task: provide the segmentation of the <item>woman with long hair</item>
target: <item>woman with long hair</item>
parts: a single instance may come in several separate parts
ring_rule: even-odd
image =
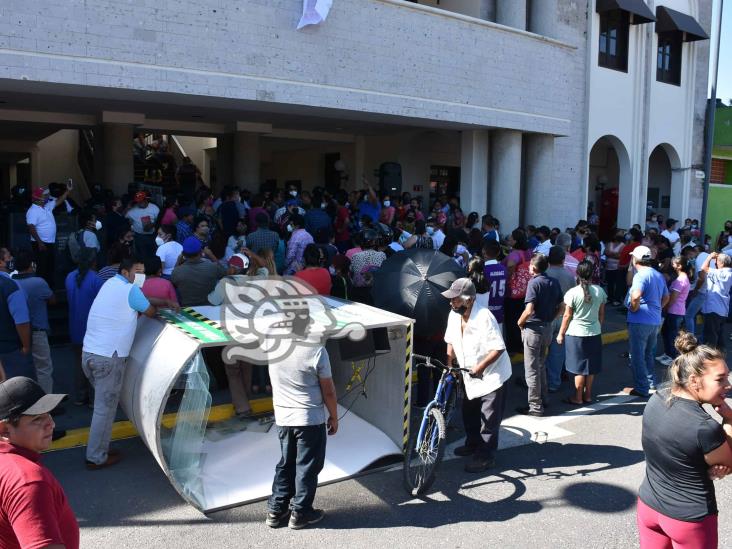
[[[505,340],[507,348],[510,352],[523,352],[523,344],[521,338],[521,333],[516,323],[524,309],[524,297],[512,298],[507,291],[504,303],[504,320]],[[522,228],[516,228],[508,238],[507,242],[511,248],[511,252],[504,258],[503,263],[506,267],[506,279],[509,286],[516,275],[517,267],[531,259],[532,255],[530,250],[526,233]]]
[[[679,354],[669,369],[671,383],[651,396],[644,410],[642,426],[642,445],[646,460],[645,478],[640,487],[637,508],[637,519],[641,549],[680,547],[691,549],[714,549],[718,547],[718,511],[713,480],[730,473],[732,465],[732,411],[724,399],[732,387],[729,381],[729,371],[722,352],[715,348],[698,344],[694,336],[687,332],[681,332],[674,343]],[[704,409],[704,404],[711,405],[723,420],[721,424]]]
[[[481,307],[488,308],[489,300],[489,289],[490,289],[485,276],[485,262],[479,257],[473,257],[469,262],[467,268],[467,277],[471,279],[476,289],[476,305]]]
[[[601,325],[604,320],[604,313],[607,296],[602,287],[592,283],[595,265],[592,261],[585,259],[577,267],[577,285],[564,295],[565,310],[560,329],[556,340],[558,344],[565,345],[565,363],[567,371],[575,375],[575,394],[563,400],[571,405],[582,405],[592,402],[592,386],[595,375],[600,374],[602,367],[602,352]]]
[[[693,274],[692,266],[684,256],[676,256],[671,261],[671,266],[676,277],[671,283],[669,289],[669,299],[665,309],[665,316],[662,331],[665,355],[657,359],[666,366],[670,366],[672,361],[677,355],[674,342],[678,334],[686,313],[686,302],[690,289],[690,279]]]

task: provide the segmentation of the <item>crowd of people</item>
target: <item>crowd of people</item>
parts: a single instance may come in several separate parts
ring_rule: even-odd
[[[421,197],[377,191],[366,182],[360,191],[301,190],[294,183],[283,189],[262,189],[257,194],[229,185],[215,196],[192,167],[184,185],[177,177],[161,204],[154,203],[148,193],[133,186],[123,197],[96,192],[84,207],[74,209],[79,228],[69,235],[65,249],[73,269],[64,274],[69,316],[69,337],[76,356],[73,403],[94,407],[85,461],[89,470],[117,464],[121,456],[110,447],[111,429],[139,314],[154,316],[159,309],[224,303],[224,282],[256,277],[291,275],[306,281],[316,292],[371,304],[375,273],[388,257],[417,247],[450,256],[466,273],[444,294],[453,310],[447,324],[437,336],[415,339],[415,352],[456,360],[468,370],[463,408],[466,442],[455,452],[472,458],[465,470],[476,473],[493,467],[505,401],[503,386],[511,376],[509,352],[523,352],[524,376],[516,381],[527,387],[527,404],[516,411],[539,418],[545,414],[550,394],[559,392],[565,379],[573,380],[563,402],[575,407],[593,403],[593,380],[602,370],[602,327],[608,306],[627,312],[631,396],[647,399],[660,388],[655,362],[670,368],[673,398],[700,398],[717,406],[725,419],[732,414],[715,395],[702,394],[698,386],[709,362],[722,361],[732,282],[732,221],[726,223],[715,243],[699,234],[697,220],[687,219],[684,224],[650,213],[645,227],[617,228],[600,238],[597,215],[564,229],[528,225],[505,232],[495,216],[462,211],[457,197],[438,194],[424,208]],[[35,188],[26,217],[32,249],[20,250],[0,249],[0,357],[7,377],[33,378],[44,393],[53,394],[53,367],[48,340],[48,304],[53,304],[58,254],[54,210],[68,207],[68,187]],[[268,373],[240,364],[225,368],[236,413],[247,417],[251,395],[273,391]],[[416,407],[423,407],[432,398],[432,372],[420,369]],[[285,511],[281,499],[269,507],[278,526]],[[732,465],[732,449],[727,457],[710,465]],[[666,508],[642,498],[643,502],[662,514]],[[706,443],[700,448],[705,457],[717,449]],[[657,339],[662,332],[663,354],[657,355]],[[716,477],[730,471],[717,466]],[[475,387],[474,378],[479,376],[485,383]]]

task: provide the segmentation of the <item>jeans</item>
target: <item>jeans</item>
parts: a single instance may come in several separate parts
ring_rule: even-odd
[[[704,342],[708,345],[715,347],[722,351],[725,351],[724,329],[724,325],[726,321],[726,317],[713,313],[706,313],[704,316]]]
[[[558,389],[561,385],[561,376],[565,363],[565,346],[557,344],[556,340],[561,324],[561,317],[553,322],[552,339],[548,351],[546,362],[546,370],[547,374],[548,388],[553,390]]]
[[[284,513],[288,508],[297,513],[311,512],[318,481],[318,476],[324,466],[327,436],[325,424],[299,427],[277,426],[282,456],[276,467],[272,488],[272,494],[269,499],[268,506],[269,512],[279,515]]]
[[[628,323],[630,354],[630,364],[634,379],[634,389],[643,395],[647,395],[650,389],[655,388],[657,383],[655,373],[655,351],[659,327],[654,325],[635,323]]]
[[[83,351],[82,358],[82,367],[95,392],[93,413],[89,435],[86,456],[87,460],[99,465],[105,463],[107,459],[113,423],[115,418],[120,395],[127,358],[118,357],[116,353],[111,357],[106,357]]]
[[[475,448],[475,457],[482,459],[494,459],[498,446],[500,425],[504,415],[506,399],[506,389],[503,385],[496,390],[484,396],[470,400],[463,396],[462,405],[463,422],[466,434],[466,446]]]
[[[674,345],[675,338],[678,336],[679,330],[684,318],[683,316],[667,313],[662,330],[662,334],[665,354],[673,359],[678,355]]]
[[[699,342],[701,334],[697,334],[696,319],[697,316],[701,310],[705,300],[705,294],[701,293],[698,293],[688,301],[686,305],[686,313],[684,317],[684,323],[686,331],[696,336]]]
[[[32,246],[36,263],[36,275],[44,278],[49,285],[51,289],[55,289],[55,256],[56,248],[55,243],[44,243],[45,250],[40,250],[37,242],[32,242]]]
[[[0,364],[2,364],[7,379],[14,377],[23,376],[36,380],[36,374],[32,359],[31,353],[23,354],[20,349],[5,353],[0,353]]]
[[[39,384],[44,391],[48,394],[52,393],[53,385],[53,366],[47,332],[43,330],[33,330],[32,335],[32,343],[31,352],[37,379]]]
[[[528,399],[529,409],[533,412],[543,412],[543,400],[547,398],[548,389],[545,362],[545,357],[553,332],[551,322],[543,325],[523,329],[521,333],[524,349],[525,380],[528,387]]]

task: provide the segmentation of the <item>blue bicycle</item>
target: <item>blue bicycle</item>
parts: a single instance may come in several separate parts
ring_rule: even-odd
[[[424,366],[430,368],[437,368],[443,370],[434,398],[425,408],[419,428],[412,431],[406,453],[403,470],[404,482],[408,492],[413,496],[418,496],[424,494],[434,482],[436,469],[444,454],[447,428],[461,387],[461,377],[459,371],[469,371],[458,367],[448,367],[438,360],[425,356],[414,354],[413,356],[418,366]]]

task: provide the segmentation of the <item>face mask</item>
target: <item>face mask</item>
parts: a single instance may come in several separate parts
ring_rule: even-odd
[[[451,306],[452,311],[460,315],[464,315],[467,310],[467,306],[466,305],[462,305],[458,307],[453,307]]]
[[[10,272],[14,271],[15,270],[14,259],[11,258],[10,260],[6,262],[6,269]]]
[[[426,227],[426,231],[429,236],[432,236],[434,233],[434,228],[430,226],[431,227]]]
[[[390,207],[390,200],[385,200],[383,203],[384,207]]]
[[[102,224],[98,219],[95,223],[95,229],[98,231],[102,229]]]
[[[132,245],[132,241],[130,240],[125,240],[123,245],[130,246]]]
[[[320,209],[325,209],[327,206],[328,205],[324,202],[322,202],[320,206],[322,208]]]
[[[298,194],[296,190],[293,190],[289,191],[290,196],[295,197],[297,197],[297,193]]]
[[[288,224],[287,227],[287,231],[289,232],[293,232],[294,229],[292,224]]]
[[[135,273],[135,276],[133,284],[141,289],[146,279],[146,275],[142,273]]]
[[[157,236],[155,240],[155,242],[158,247],[162,246],[165,242],[160,236]]]

